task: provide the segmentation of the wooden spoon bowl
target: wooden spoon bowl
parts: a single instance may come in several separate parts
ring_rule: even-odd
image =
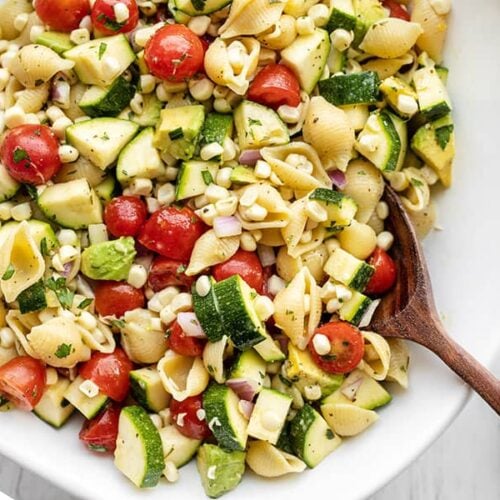
[[[434,352],[473,389],[500,415],[500,381],[447,334],[437,312],[433,296],[431,283],[424,255],[411,222],[398,196],[391,187],[386,187],[385,198],[390,210],[390,215],[387,221],[389,230],[394,234],[395,240],[392,252],[398,266],[398,278],[395,288],[383,298],[372,319],[371,327],[382,336],[411,340],[420,344]]]

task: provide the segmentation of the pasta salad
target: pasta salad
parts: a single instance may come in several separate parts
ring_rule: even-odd
[[[397,190],[421,238],[435,226],[436,212],[430,193],[433,185],[451,186],[455,133],[446,85],[448,70],[441,64],[450,0],[50,0],[6,0],[0,7],[0,408],[29,410],[52,427],[60,428],[76,413],[85,417],[79,438],[93,452],[114,454],[114,465],[140,489],[178,480],[181,467],[195,458],[206,495],[215,498],[237,487],[247,467],[260,476],[277,477],[315,467],[348,437],[362,433],[379,419],[377,409],[391,402],[388,381],[407,388],[409,355],[404,341],[384,338],[370,329],[371,318],[382,297],[396,284],[397,266],[389,253],[395,237],[384,226],[390,210],[382,198],[386,184]]]

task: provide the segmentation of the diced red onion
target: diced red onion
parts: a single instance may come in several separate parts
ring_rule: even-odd
[[[262,156],[259,150],[245,150],[241,152],[239,159],[239,163],[244,165],[253,166],[257,163],[257,161],[262,159]]]
[[[239,405],[239,409],[242,415],[249,421],[253,411],[255,405],[249,401],[244,400],[240,400]]]
[[[370,323],[372,319],[374,313],[378,306],[381,301],[382,300],[378,299],[372,302],[368,307],[363,316],[358,326],[361,328],[367,327]]]
[[[63,265],[63,271],[60,272],[61,276],[65,277],[66,278],[70,275],[74,267],[75,263],[74,261],[70,261],[72,262],[68,262]]]
[[[258,383],[251,379],[239,378],[227,380],[226,384],[237,394],[240,399],[247,401],[252,401],[255,396],[258,392],[260,387]]]
[[[177,320],[179,324],[186,336],[190,337],[201,338],[206,338],[206,335],[201,326],[194,312],[180,312],[177,316]]]
[[[363,382],[363,377],[360,377],[354,381],[350,384],[342,389],[341,393],[345,396],[351,401],[355,399],[357,391]]]
[[[328,173],[328,174],[333,184],[334,185],[339,189],[344,189],[346,185],[347,181],[345,174],[340,170],[334,170],[329,172]]]
[[[260,261],[263,267],[271,266],[276,263],[276,256],[273,248],[265,245],[259,245],[257,251]]]
[[[53,81],[55,82],[52,84],[51,93],[51,100],[57,104],[64,108],[69,106],[70,96],[70,85],[67,81],[63,79]]]
[[[216,236],[220,238],[240,235],[242,232],[242,226],[240,221],[236,217],[232,216],[219,216],[214,219],[213,226],[214,231]]]
[[[286,354],[288,353],[288,349],[289,339],[287,336],[283,335],[277,335],[276,337],[275,335],[275,340],[277,340],[279,344],[282,351]]]

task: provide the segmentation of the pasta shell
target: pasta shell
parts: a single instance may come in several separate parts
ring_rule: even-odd
[[[308,268],[311,274],[317,283],[323,282],[325,275],[324,270],[324,266],[329,256],[327,248],[322,242],[319,246],[301,255],[302,265]]]
[[[166,351],[167,345],[164,332],[160,329],[156,329],[154,320],[158,318],[153,313],[148,310],[142,309],[136,309],[131,311],[126,312],[124,316],[125,325],[121,330],[121,337],[122,345],[128,356],[133,362],[141,364],[149,364],[158,362],[162,357]]]
[[[83,95],[87,90],[87,86],[79,82],[70,87],[70,92],[69,107],[64,110],[65,114],[73,121],[80,117],[85,116],[85,114],[78,104],[80,101]]]
[[[108,326],[103,323],[99,321],[96,329],[91,332],[82,327],[82,336],[85,343],[88,346],[93,350],[98,351],[104,353],[110,353],[114,351],[116,347],[116,343],[112,332]]]
[[[226,21],[219,30],[221,37],[225,39],[245,35],[256,35],[264,32],[277,24],[283,11],[285,5],[285,1],[253,0],[234,0],[231,5],[229,16]]]
[[[320,295],[320,290],[311,274],[307,268],[302,268],[285,289],[281,290],[274,299],[275,309],[274,318],[277,326],[290,338],[291,342],[300,349],[305,349],[308,343],[320,321],[322,306]],[[306,296],[307,294],[309,298],[309,306],[306,310]]]
[[[255,73],[258,63],[260,51],[260,44],[256,39],[250,38],[238,38],[229,42],[217,37],[210,45],[205,54],[204,64],[206,72],[210,79],[219,85],[226,86],[239,95],[244,95],[248,89],[250,77]],[[230,62],[228,50],[233,43],[237,43],[242,44],[245,49],[246,53],[242,67],[236,70]]]
[[[435,228],[437,216],[437,211],[435,203],[431,201],[430,203],[421,210],[416,211],[406,207],[409,216],[412,223],[414,227],[418,238],[422,240]],[[405,200],[406,199],[402,198],[403,204],[405,204]]]
[[[276,267],[277,273],[281,278],[287,282],[291,282],[295,276],[299,273],[303,266],[302,261],[299,257],[294,258],[289,255],[286,245],[279,250],[276,260]]]
[[[269,443],[264,441],[253,441],[249,443],[246,456],[246,462],[250,469],[260,476],[265,477],[277,477],[292,473],[304,472],[306,464],[298,458],[277,448]]]
[[[281,232],[279,228],[271,228],[269,229],[261,229],[262,235],[260,241],[259,239],[259,244],[274,247],[280,247],[285,245]]]
[[[46,82],[52,78],[57,72],[71,69],[74,65],[74,62],[63,59],[55,52],[49,48],[41,45],[31,44],[23,47],[9,63],[7,68],[17,79],[23,85],[28,88],[33,88]]]
[[[359,47],[366,53],[385,59],[399,58],[409,51],[415,44],[420,35],[423,33],[422,27],[418,24],[391,17],[378,21],[371,25]]]
[[[375,71],[378,75],[381,80],[385,79],[396,74],[402,67],[412,63],[414,61],[414,57],[411,53],[407,53],[399,58],[389,59],[371,59],[363,64],[362,65],[363,71]]]
[[[337,434],[341,436],[353,436],[359,434],[365,430],[379,418],[375,411],[364,409],[352,404],[326,404],[321,406],[321,411],[328,424],[333,430]]]
[[[346,177],[346,184],[343,193],[354,199],[358,207],[355,218],[358,222],[365,223],[369,221],[377,206],[384,192],[385,186],[383,177],[379,170],[371,163],[361,159],[350,162],[345,173]]]
[[[224,361],[224,355],[228,340],[228,336],[224,336],[218,342],[208,342],[203,351],[203,364],[212,377],[219,383],[224,383],[226,379],[225,377],[223,361]]]
[[[82,329],[76,322],[64,317],[56,317],[40,325],[34,327],[27,336],[27,340],[35,355],[34,357],[53,367],[66,368],[72,368],[78,363],[90,359],[91,351],[89,347],[85,345],[82,339]]]
[[[285,8],[285,13],[289,14],[296,18],[306,15],[310,7],[318,3],[321,0],[287,0]]]
[[[23,90],[23,87],[19,81],[14,77],[10,77],[4,92],[5,105],[5,109],[14,106],[16,99],[17,93]]]
[[[19,355],[15,347],[14,346],[9,348],[1,347],[0,348],[0,367],[2,366]]]
[[[320,158],[314,148],[310,145],[300,141],[296,141],[282,146],[270,147],[262,148],[261,155],[270,166],[272,170],[286,186],[296,190],[309,191],[319,187],[331,187],[332,183],[325,171],[321,162]],[[312,165],[313,169],[312,174],[309,174],[303,170],[289,164],[285,161],[291,154],[304,156]]]
[[[301,256],[306,253],[311,251],[321,245],[325,238],[326,234],[326,230],[322,225],[312,231],[311,239],[312,240],[306,243],[301,243],[294,248],[288,251],[292,257],[297,257]]]
[[[209,375],[200,358],[184,356],[178,354],[170,349],[158,363],[158,368],[163,385],[166,391],[173,396],[176,401],[183,401],[189,397],[199,395],[208,387]]]
[[[380,335],[374,332],[362,331],[362,334],[365,341],[365,355],[362,363],[362,369],[370,376],[374,379],[380,381],[386,378],[389,368],[391,354],[391,350],[386,339]]]
[[[391,382],[395,382],[405,389],[408,389],[408,368],[410,360],[408,347],[405,341],[398,339],[387,339],[391,352],[390,362],[386,380]]]
[[[290,207],[290,221],[282,230],[283,238],[288,248],[288,253],[292,255],[292,250],[296,248],[300,241],[305,229],[308,220],[308,216],[306,213],[306,206],[308,199],[304,197],[294,202]],[[296,257],[296,255],[292,256]]]
[[[447,15],[440,15],[435,12],[429,0],[414,0],[412,6],[411,21],[415,23],[419,23],[423,29],[423,33],[419,36],[416,42],[417,46],[423,51],[427,52],[435,62],[440,63],[442,59],[442,55],[447,29]]]
[[[282,15],[276,24],[274,29],[270,32],[263,33],[257,37],[264,46],[274,50],[280,50],[286,48],[294,41],[297,36],[296,25],[295,18],[289,15]]]
[[[313,146],[313,148],[317,151],[322,163],[327,170],[335,168],[345,171],[348,163],[352,157],[355,138],[354,132],[349,119],[344,111],[326,101],[323,97],[317,96],[311,98],[306,119],[303,128],[303,132],[304,140]]]
[[[241,222],[244,229],[249,230],[257,230],[273,228],[281,228],[287,225],[290,220],[290,211],[286,205],[280,194],[275,188],[268,184],[263,183],[259,183],[246,186],[238,191],[240,198],[244,196],[253,199],[255,203],[266,209],[267,215],[263,221],[250,221],[242,217],[243,209],[237,215]]]
[[[26,113],[35,113],[41,110],[48,100],[49,94],[50,85],[47,83],[33,89],[27,89],[20,91],[16,94],[16,105],[20,106],[24,111]]]
[[[224,262],[229,259],[235,254],[239,247],[240,240],[238,236],[223,238],[218,238],[213,230],[209,230],[198,239],[195,244],[188,267],[185,272],[186,275],[191,276],[197,275],[205,269],[214,265]]]
[[[39,18],[35,11],[28,15],[28,20],[26,24],[23,28],[18,37],[13,40],[13,44],[14,43],[21,47],[31,43],[31,31],[32,27],[37,26],[42,26],[43,22]]]
[[[37,282],[42,278],[45,271],[45,262],[36,243],[31,235],[27,222],[24,221],[13,227],[12,231],[6,231],[7,235],[5,241],[0,245],[2,249],[0,253],[0,276],[4,276],[7,271],[12,275],[9,279],[2,279],[0,282],[0,289],[7,303],[13,302],[21,292],[25,290]]]
[[[16,338],[15,343],[17,352],[21,355],[27,354],[32,357],[36,357],[26,338],[27,335],[34,326],[41,325],[37,313],[21,314],[19,310],[11,310],[7,313],[6,320],[7,324],[12,330]]]
[[[3,39],[8,40],[12,40],[21,34],[14,26],[14,21],[18,15],[32,12],[33,10],[32,2],[28,0],[5,0],[0,5],[0,33]]]

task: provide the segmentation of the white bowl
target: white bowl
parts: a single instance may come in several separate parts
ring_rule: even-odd
[[[445,64],[451,68],[449,86],[455,109],[457,140],[456,183],[440,197],[440,223],[444,229],[431,235],[425,243],[439,309],[450,333],[466,348],[486,364],[490,365],[500,345],[500,328],[495,320],[500,279],[500,209],[498,151],[499,141],[497,133],[500,116],[500,66],[498,62],[500,3],[496,0],[477,2],[455,0]],[[380,411],[380,421],[360,437],[345,441],[343,445],[314,470],[280,480],[264,481],[247,474],[239,487],[227,496],[233,499],[268,498],[279,499],[318,498],[321,493],[328,492],[341,500],[362,499],[373,493],[411,463],[448,426],[467,400],[469,390],[438,359],[421,348],[413,346],[410,373],[410,389],[406,392],[394,389],[395,397],[392,403]],[[179,483],[171,485],[163,483],[151,491],[137,491],[114,467],[111,459],[88,453],[78,441],[79,420],[75,419],[59,432],[30,415],[14,411],[0,416],[0,452],[79,497],[106,500],[120,498],[158,500],[166,498],[204,498],[197,472],[192,464],[182,469]]]

